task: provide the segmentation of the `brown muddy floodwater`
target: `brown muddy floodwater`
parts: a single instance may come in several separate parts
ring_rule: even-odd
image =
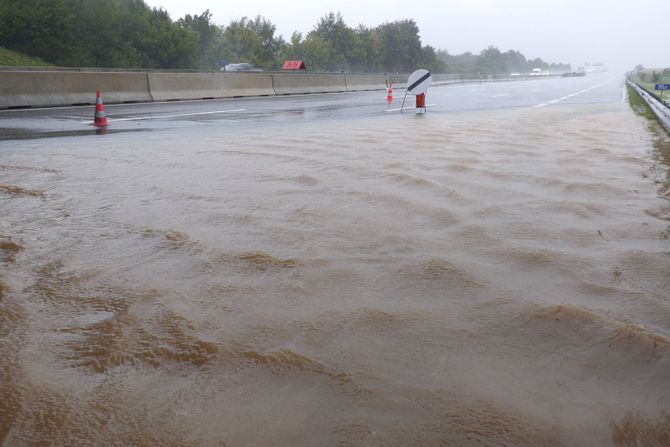
[[[191,130],[10,142],[0,145],[0,439],[5,445],[332,446],[670,446],[670,208],[667,163],[669,146],[623,103],[411,116],[389,115],[356,120],[283,123],[236,130],[204,124]]]

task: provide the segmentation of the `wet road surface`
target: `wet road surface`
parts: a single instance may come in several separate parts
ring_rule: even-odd
[[[106,112],[110,125],[106,131],[110,133],[176,129],[197,129],[202,125],[219,126],[223,129],[242,126],[254,128],[268,122],[287,122],[366,117],[400,112],[405,92],[396,88],[394,100],[390,105],[386,101],[386,92],[382,91],[216,100],[185,101],[139,104],[106,105]],[[609,74],[579,78],[557,78],[536,80],[438,86],[431,88],[426,100],[431,113],[451,113],[465,111],[523,107],[540,107],[568,103],[598,103],[620,100],[622,96],[623,78]],[[0,111],[0,140],[82,135],[92,135],[93,106]],[[414,111],[414,96],[408,96],[405,104],[408,113]]]

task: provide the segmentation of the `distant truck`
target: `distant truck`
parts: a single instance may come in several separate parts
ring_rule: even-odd
[[[540,76],[542,75],[542,70],[539,68],[535,68],[531,71],[530,75],[531,77]]]

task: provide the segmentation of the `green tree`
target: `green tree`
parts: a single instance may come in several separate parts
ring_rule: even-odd
[[[166,68],[217,68],[221,59],[228,59],[234,62],[248,62],[266,70],[278,68],[284,59],[304,59],[310,70],[331,71],[367,71],[408,72],[424,66],[434,72],[499,74],[536,68],[558,70],[569,68],[566,64],[549,64],[540,59],[528,60],[520,53],[512,50],[502,53],[493,45],[478,54],[467,53],[456,55],[422,44],[417,24],[411,19],[388,22],[373,28],[363,26],[353,29],[346,24],[341,14],[330,12],[319,19],[314,29],[305,36],[295,32],[288,43],[276,34],[276,26],[262,16],[234,20],[226,27],[214,25],[209,9],[198,15],[187,15],[174,23],[165,10],[148,7],[144,0],[0,0],[0,45],[63,66]]]
[[[362,59],[364,60],[364,64],[360,66],[360,71],[375,72],[384,71],[384,62],[383,43],[379,34],[375,29],[371,29],[361,25],[356,31],[363,54]]]
[[[139,50],[148,56],[145,61],[145,66],[155,68],[190,68],[194,66],[196,61],[197,41],[197,34],[189,30],[180,27],[171,21],[166,11],[154,9],[147,17],[148,26],[146,32],[142,36],[137,44]]]
[[[302,42],[303,38],[301,33],[297,31],[294,31],[291,37],[289,42],[283,42],[280,50],[279,59],[280,61],[291,60],[304,60],[304,52],[302,46]]]
[[[196,68],[212,69],[219,68],[220,62],[224,54],[224,45],[223,32],[222,28],[212,23],[210,10],[206,10],[201,14],[192,16],[187,14],[184,18],[179,19],[178,23],[182,28],[187,29],[197,34]]]
[[[525,56],[518,51],[510,50],[503,54],[505,73],[519,72],[524,72],[529,71],[527,66],[527,62]]]
[[[428,69],[434,73],[442,73],[446,72],[446,63],[438,58],[436,51],[432,46],[426,45],[421,48],[421,52],[420,63],[421,67]]]
[[[61,65],[67,62],[73,53],[77,52],[77,44],[76,27],[78,23],[77,12],[71,0],[55,0],[51,1],[37,0],[3,0],[0,9],[2,13],[0,22],[2,23],[1,44],[10,49],[38,57],[50,62]]]
[[[256,66],[267,70],[271,69],[275,69],[279,67],[279,56],[284,43],[282,36],[275,36],[276,26],[262,16],[257,16],[249,25],[259,38],[259,44],[254,55],[254,59]]]
[[[414,20],[409,19],[382,24],[377,28],[383,47],[383,64],[385,71],[396,72],[405,72],[414,70],[419,67],[421,54],[421,43],[419,35],[419,29]]]
[[[329,41],[314,33],[308,33],[307,37],[303,39],[302,34],[298,32],[294,32],[289,43],[285,43],[281,54],[285,60],[303,60],[308,70],[313,71],[328,72],[341,71],[346,64],[344,56],[336,51]]]
[[[345,63],[344,56],[336,51],[328,41],[317,35],[313,34],[309,34],[306,39],[302,42],[303,57],[302,58],[310,69],[317,71],[327,72],[340,71]]]
[[[283,39],[275,36],[276,27],[269,21],[259,15],[253,21],[245,17],[239,20],[232,21],[223,31],[223,47],[226,58],[236,62],[248,62],[257,67],[265,69],[273,69],[278,67],[280,53],[284,45]]]
[[[477,59],[476,67],[476,71],[484,75],[493,75],[505,73],[506,69],[506,66],[504,58],[501,52],[495,46],[490,46],[481,52]]]
[[[330,45],[335,50],[336,58],[331,66],[335,68],[350,70],[353,69],[362,69],[368,64],[366,59],[367,53],[366,48],[355,31],[345,24],[343,18],[339,12],[337,14],[330,12],[320,19],[312,32],[308,33],[308,38],[312,36],[318,36]]]
[[[0,44],[14,50],[39,57],[54,64],[65,66],[81,66],[181,68],[189,68],[194,64],[197,39],[196,34],[175,24],[164,10],[150,8],[141,0],[0,0],[1,27],[0,32]]]
[[[445,50],[441,50],[437,52],[437,57],[446,64],[446,73],[471,74],[476,73],[476,66],[477,56],[469,52],[458,55],[451,55]]]

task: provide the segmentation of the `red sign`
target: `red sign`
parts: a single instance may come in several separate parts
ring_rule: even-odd
[[[296,61],[285,61],[282,67],[283,70],[304,70],[306,69],[305,65],[303,61],[298,60]]]

